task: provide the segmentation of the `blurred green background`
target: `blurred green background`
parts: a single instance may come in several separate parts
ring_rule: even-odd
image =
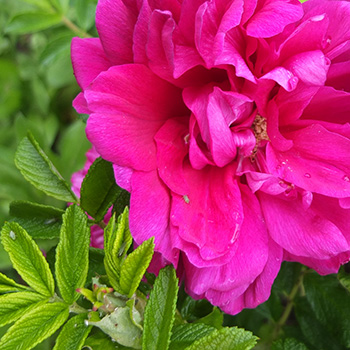
[[[9,218],[9,203],[14,200],[28,200],[34,202],[62,207],[62,203],[46,196],[28,183],[22,176],[14,164],[14,155],[18,144],[29,129],[48,155],[64,178],[69,181],[72,174],[83,166],[85,159],[84,155],[89,146],[84,130],[85,129],[84,116],[79,116],[72,107],[72,101],[80,90],[73,75],[70,58],[70,43],[73,36],[85,37],[97,35],[94,25],[95,11],[97,0],[0,0],[0,139],[0,225]],[[0,271],[8,273],[10,267],[8,256],[0,246]],[[42,247],[51,246],[50,242],[42,242]]]

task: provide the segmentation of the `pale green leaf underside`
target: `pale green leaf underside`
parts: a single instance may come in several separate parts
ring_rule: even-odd
[[[15,163],[17,167],[21,172],[25,179],[38,189],[50,196],[68,202],[77,202],[77,198],[71,190],[70,187],[62,177],[49,159],[32,136],[28,135],[19,144],[15,157]]]
[[[2,243],[5,249],[8,253],[12,262],[13,266],[28,285],[38,292],[46,296],[52,296],[54,293],[54,280],[48,264],[42,253],[37,245],[24,229],[16,223],[6,223],[3,228],[1,234]]]
[[[192,345],[188,346],[185,350],[196,350],[200,349],[213,350],[247,350],[251,349],[255,346],[257,339],[251,332],[235,327],[233,328],[224,328],[220,330],[216,330],[211,333],[203,338],[194,342]]]
[[[73,317],[65,324],[60,333],[57,339],[53,350],[80,350],[84,344],[85,341],[91,330],[92,326],[86,326],[84,322],[89,316],[86,314],[80,314]]]
[[[141,280],[147,269],[152,258],[154,250],[154,241],[153,237],[148,240],[142,243],[138,248],[128,255],[121,268],[120,281],[121,292],[131,297],[135,292],[139,285]]]
[[[76,205],[71,205],[63,216],[63,223],[61,229],[60,241],[56,251],[56,261],[55,268],[58,287],[63,298],[67,303],[71,303],[78,299],[79,295],[76,291],[77,288],[84,286],[88,271],[88,263],[90,236],[90,231],[87,222],[87,217],[80,207]]]
[[[0,327],[17,320],[19,318],[37,306],[40,302],[42,303],[48,300],[40,294],[32,292],[19,292],[17,293],[13,293],[5,294],[0,296]]]
[[[172,266],[168,266],[161,270],[151,293],[146,307],[144,319],[143,348],[145,350],[167,350],[169,345],[172,328],[175,316],[175,312],[178,289],[178,282],[174,268]]]

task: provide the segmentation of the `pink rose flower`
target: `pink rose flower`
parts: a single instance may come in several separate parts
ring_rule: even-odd
[[[95,22],[100,38],[86,39],[73,38],[72,57],[76,78],[83,91],[73,103],[77,111],[90,114],[87,124],[87,136],[102,156],[115,164],[116,182],[131,193],[130,229],[137,244],[154,235],[157,250],[165,260],[184,269],[185,284],[189,294],[196,298],[206,298],[227,313],[235,314],[247,307],[253,308],[267,299],[282,260],[297,261],[312,267],[321,274],[334,273],[350,256],[350,1],[311,0],[303,4],[292,0],[99,0]]]
[[[100,156],[94,148],[94,147],[87,151],[86,156],[86,161],[83,169],[79,170],[80,171],[74,173],[71,178],[72,190],[79,199],[80,197],[80,193],[82,182],[88,171],[93,162]],[[104,231],[100,226],[96,225],[92,225],[90,229],[91,236],[90,237],[90,245],[93,247],[103,249],[104,243]],[[111,209],[109,209],[104,219],[105,223],[107,223],[111,217]]]

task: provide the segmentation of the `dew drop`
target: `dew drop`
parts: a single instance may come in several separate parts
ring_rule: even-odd
[[[187,202],[187,205],[190,201],[189,197],[186,195],[184,195],[183,198],[186,204]]]
[[[307,178],[311,178],[311,175],[309,173],[305,173],[304,176]]]
[[[89,326],[89,321],[88,320],[84,320],[84,322],[85,326]]]
[[[77,323],[75,323],[73,327],[76,328],[77,328]]]
[[[10,231],[9,235],[12,240],[15,240],[16,238],[16,234],[12,231]]]
[[[349,182],[350,180],[349,176],[345,175],[343,178],[344,181]]]

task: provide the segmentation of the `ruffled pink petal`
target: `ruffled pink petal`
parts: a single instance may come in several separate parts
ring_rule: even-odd
[[[119,166],[115,164],[113,164],[114,175],[118,186],[128,191],[129,192],[131,192],[131,179],[133,172],[131,168]]]
[[[346,61],[344,62],[333,64],[331,65],[328,73],[326,85],[330,86],[338,90],[342,90],[347,92],[350,93],[350,61]]]
[[[192,111],[198,122],[203,140],[207,145],[215,163],[220,167],[225,166],[235,158],[237,151],[237,146],[235,141],[239,142],[239,146],[243,147],[246,142],[251,146],[251,141],[252,133],[246,135],[246,141],[241,139],[235,139],[230,126],[236,122],[247,119],[252,112],[253,106],[250,99],[243,95],[232,92],[225,92],[217,87],[207,86],[201,89],[192,88],[184,89],[183,97],[186,104]]]
[[[311,125],[300,130],[292,132],[286,133],[287,137],[293,140],[293,144],[296,152],[301,152],[305,158],[317,160],[331,164],[344,171],[350,173],[349,154],[350,156],[350,139],[336,133],[328,131],[327,129],[320,125],[312,124]]]
[[[221,4],[220,1],[213,1],[211,2],[206,2],[201,5],[198,10],[196,16],[195,40],[197,49],[205,61],[208,68],[212,67],[215,63],[217,55],[223,50],[223,46],[226,33],[231,29],[239,25],[243,10],[243,1],[235,1],[226,9],[228,3]]]
[[[325,45],[327,45],[327,33],[329,22],[329,18],[325,14],[321,14],[309,18],[303,21],[291,32],[287,38],[283,37],[282,40],[283,40],[279,47],[278,52],[279,58],[279,62],[285,62],[288,58],[300,53],[305,52],[317,50],[323,50]]]
[[[326,80],[330,62],[324,55],[322,51],[316,50],[318,51],[313,51],[303,52],[292,57],[283,63],[283,66],[293,73],[297,77],[307,85],[324,85]]]
[[[155,237],[155,247],[156,251],[160,251],[167,260],[177,266],[179,252],[174,248],[174,244],[171,240],[169,228],[170,206],[170,194],[168,189],[159,178],[156,171],[150,172],[135,172],[132,177],[131,185],[130,214],[129,219],[130,231],[137,244],[140,244],[151,237]]]
[[[129,63],[133,62],[133,55],[132,48],[134,27],[136,22],[138,13],[137,12],[136,1],[132,1],[134,6],[126,5],[123,0],[99,0],[98,3],[96,13],[96,25],[103,48],[109,60],[115,65]]]
[[[332,164],[322,160],[311,159],[299,149],[295,148],[285,152],[277,152],[268,144],[266,149],[266,153],[268,168],[271,173],[292,184],[312,192],[323,194],[328,196],[340,198],[349,197],[350,193],[350,184],[348,172],[343,171]],[[327,182],[327,186],[323,185]]]
[[[173,194],[172,202],[171,219],[172,224],[180,229],[178,233],[182,240],[196,245],[200,250],[201,259],[193,256],[188,256],[191,262],[197,266],[208,265],[210,261],[226,254],[235,243],[240,232],[240,227],[243,220],[243,214],[240,190],[233,176],[234,170],[231,165],[222,169],[214,167],[207,167],[200,171],[194,170],[190,165],[185,163],[183,169],[184,176],[190,191],[183,196]],[[216,233],[220,231],[220,240],[217,239]]]
[[[85,93],[89,109],[93,111],[87,123],[87,135],[98,151],[104,158],[118,165],[147,171],[156,168],[156,148],[154,140],[154,136],[166,119],[174,116],[181,115],[186,111],[181,101],[181,91],[157,77],[146,66],[136,65],[114,66],[99,76]]]
[[[237,250],[228,263],[224,265],[201,268],[195,267],[190,261],[188,256],[184,259],[186,280],[186,287],[191,295],[204,296],[213,303],[221,307],[229,302],[227,295],[234,299],[243,293],[249,286],[263,271],[268,260],[268,238],[266,228],[261,213],[258,201],[246,187],[242,186],[242,195],[244,210],[244,219],[240,233],[237,239]]]
[[[302,5],[304,9],[305,13],[305,18],[309,18],[314,16],[326,14],[329,19],[329,24],[327,34],[329,45],[324,49],[330,59],[332,59],[340,53],[335,54],[331,53],[337,51],[338,47],[342,45],[346,41],[350,40],[350,29],[348,22],[350,15],[350,3],[347,1],[339,1],[315,0],[311,0],[306,2]]]
[[[157,160],[159,176],[170,189],[180,195],[185,195],[189,192],[189,188],[184,176],[183,167],[184,160],[188,153],[188,139],[189,135],[186,125],[187,117],[183,120],[177,118],[175,119],[169,119],[155,135],[155,139],[157,146]]]
[[[327,259],[317,259],[298,256],[285,252],[284,256],[284,260],[289,261],[298,262],[311,268],[321,275],[333,274],[338,272],[340,266],[350,261],[350,251],[339,254],[333,258]]]
[[[262,272],[248,288],[239,297],[234,299],[228,298],[221,307],[222,311],[233,315],[239,313],[245,308],[254,308],[267,300],[270,296],[272,285],[279,271],[283,257],[283,251],[280,246],[279,246],[270,239],[269,242],[269,251],[268,260]]]
[[[87,102],[84,96],[84,93],[82,92],[80,93],[79,93],[73,101],[73,106],[77,112],[77,113],[82,114],[90,114],[91,112],[88,107],[87,104]]]
[[[174,20],[169,12],[162,12],[157,10],[152,13],[149,22],[148,37],[146,51],[148,59],[148,64],[152,71],[159,76],[168,81],[173,82],[174,60],[174,45],[172,36],[175,29],[176,25]]]
[[[139,15],[135,24],[133,35],[133,45],[132,49],[133,53],[133,59],[134,63],[140,63],[147,64],[148,58],[147,59],[146,49],[148,34],[149,21],[152,11],[149,5],[149,1],[143,1],[141,6]]]
[[[247,23],[247,34],[250,36],[260,38],[269,38],[281,33],[288,24],[298,21],[303,15],[303,11],[300,3],[296,0],[283,1],[267,0],[264,4],[250,19]]]
[[[338,91],[330,87],[325,86],[319,89],[319,90],[305,110],[303,119],[311,119],[316,120],[325,121],[336,124],[344,124],[349,122],[350,106],[350,96],[348,92],[342,91]]]
[[[289,200],[286,198],[267,195],[260,191],[259,198],[268,229],[270,235],[274,241],[291,254],[319,259],[329,259],[349,249],[349,245],[342,233],[337,226],[330,221],[314,212],[312,209],[304,210],[301,204],[298,200]]]
[[[101,44],[100,40],[97,38],[92,38],[82,39],[77,37],[72,39],[71,49],[72,65],[73,63],[74,74],[80,87],[84,89],[102,72],[107,70],[112,65],[106,56]]]

